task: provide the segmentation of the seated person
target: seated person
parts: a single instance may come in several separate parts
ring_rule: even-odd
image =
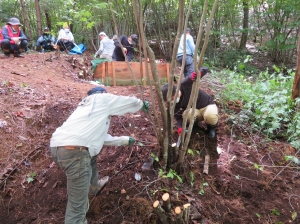
[[[55,39],[50,33],[50,31],[48,27],[45,27],[42,36],[39,37],[36,43],[37,50],[41,52],[43,51],[41,50],[50,51],[54,51],[56,48],[55,43],[56,43]]]
[[[95,57],[100,56],[100,58],[104,58],[110,60],[112,60],[112,55],[115,48],[114,42],[113,40],[108,38],[106,34],[104,32],[100,32],[99,35],[100,40],[100,45],[99,50],[95,53]]]
[[[61,51],[65,51],[67,53],[75,46],[74,41],[74,37],[68,25],[67,24],[64,28],[59,31],[58,37],[57,44],[59,47]]]
[[[190,123],[193,118],[197,122],[204,121],[207,126],[207,131],[208,137],[213,138],[215,137],[215,131],[217,127],[218,123],[218,108],[214,101],[212,97],[203,91],[199,89],[198,94],[194,116],[195,117],[191,117],[192,110],[187,108],[191,94],[192,89],[193,81],[195,81],[197,76],[196,72],[194,72],[189,76],[185,77],[181,84],[177,99],[174,99],[177,87],[173,86],[172,93],[172,100],[176,103],[174,111],[174,117],[177,121],[178,135],[181,135],[182,129],[183,117],[187,115],[187,123]],[[167,101],[168,85],[169,84],[165,84],[162,88],[162,93],[164,101]],[[204,66],[200,70],[200,76],[201,78],[208,72],[208,68]]]
[[[130,35],[132,36],[126,37],[125,35],[121,35],[120,38],[120,43],[121,41],[122,46],[120,45],[117,38],[116,40],[115,38],[114,43],[115,47],[112,58],[113,58],[114,61],[125,61],[125,58],[122,49],[122,47],[123,45],[123,49],[129,62],[131,61],[134,53],[134,48],[136,45],[138,40],[138,36],[135,34]]]
[[[27,50],[27,45],[28,45],[26,36],[25,35],[20,28],[21,24],[18,18],[10,18],[10,19],[7,23],[2,29],[3,40],[1,42],[1,49],[3,50],[4,54],[6,57],[10,57],[10,54],[13,54],[15,58],[16,57],[22,57],[21,53]]]

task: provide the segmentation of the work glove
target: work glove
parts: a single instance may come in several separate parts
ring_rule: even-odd
[[[182,131],[182,127],[178,128],[178,135],[180,135]]]
[[[135,141],[136,140],[132,137],[129,137],[129,141],[128,145],[133,145]]]
[[[146,113],[150,112],[149,111],[150,105],[149,107],[149,102],[148,101],[144,101],[143,105],[141,109]]]
[[[208,71],[208,67],[204,66],[200,68],[201,77],[200,75],[201,79],[204,75],[206,75]]]
[[[20,41],[21,42],[19,38],[20,37],[13,37],[10,39],[14,41],[16,45],[20,45]]]
[[[196,80],[197,76],[196,72],[192,72],[191,75],[191,80],[194,81]]]

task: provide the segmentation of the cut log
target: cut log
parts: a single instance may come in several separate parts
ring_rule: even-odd
[[[159,201],[157,199],[153,204],[154,211],[158,217],[161,223],[164,224],[168,224],[167,218],[165,212],[161,206],[160,205]]]
[[[183,219],[184,223],[188,223],[189,222],[190,208],[191,204],[189,203],[182,206],[184,207],[183,214]]]
[[[162,207],[165,211],[165,212],[170,213],[171,211],[171,206],[170,197],[169,193],[165,193],[162,197],[163,202]]]
[[[176,224],[182,224],[185,222],[183,222],[181,209],[178,205],[174,210],[174,211],[176,215]]]

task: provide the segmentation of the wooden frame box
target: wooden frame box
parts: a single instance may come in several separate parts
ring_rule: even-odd
[[[104,62],[97,65],[93,76],[94,79],[98,80],[100,79],[104,85],[108,86],[113,85],[113,86],[128,85],[135,85],[135,79],[138,84],[147,83],[146,72],[146,66],[148,66],[149,75],[151,78],[149,79],[153,82],[151,70],[150,63],[145,62],[139,63],[141,62],[129,62],[129,67],[127,62],[112,61],[110,62]],[[162,82],[167,82],[169,76],[170,64],[168,63],[156,63],[156,69],[159,77]]]

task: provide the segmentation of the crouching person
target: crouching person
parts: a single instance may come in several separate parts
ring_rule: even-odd
[[[196,72],[194,72],[189,76],[188,76],[182,81],[180,89],[178,94],[178,98],[174,99],[177,87],[173,86],[172,93],[172,98],[176,103],[174,111],[174,117],[177,122],[178,134],[180,135],[182,131],[183,116],[187,116],[187,122],[189,123],[194,118],[195,122],[204,121],[207,126],[207,133],[210,138],[215,138],[215,130],[217,126],[218,120],[218,109],[212,97],[203,91],[199,89],[194,116],[195,117],[191,117],[191,113],[192,109],[187,108],[191,93],[193,83],[196,79]],[[167,100],[168,84],[165,84],[162,88],[162,94],[165,102]],[[202,67],[200,70],[201,78],[207,73],[208,69],[207,67]]]
[[[67,177],[67,189],[68,199],[65,217],[65,224],[72,224],[76,223],[87,224],[86,215],[89,206],[88,195],[97,195],[108,181],[108,176],[99,180],[96,160],[98,155],[101,151],[103,145],[119,146],[124,145],[129,145],[133,144],[135,140],[131,137],[127,136],[114,137],[108,134],[111,116],[114,115],[123,115],[127,113],[134,113],[141,109],[148,113],[149,105],[147,101],[143,101],[134,97],[124,96],[119,96],[107,93],[105,89],[101,87],[96,87],[87,92],[88,96],[81,101],[77,108],[63,124],[62,126],[57,128],[50,141],[50,148],[53,160],[63,169]]]
[[[5,57],[10,57],[10,54],[13,54],[15,58],[16,57],[22,57],[21,54],[22,53],[27,50],[27,45],[28,45],[26,36],[20,28],[22,25],[19,20],[20,19],[14,18],[10,18],[10,19],[7,23],[2,29],[3,40],[1,42],[1,48],[4,53]]]

